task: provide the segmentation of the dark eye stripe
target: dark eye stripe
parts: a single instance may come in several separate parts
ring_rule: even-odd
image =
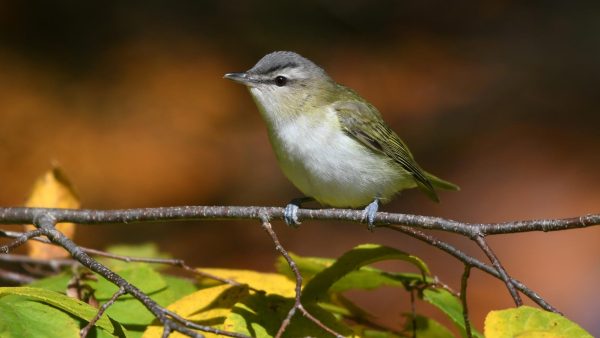
[[[274,72],[289,68],[297,68],[299,65],[297,63],[293,62],[289,62],[283,64],[275,65],[267,69],[263,72],[261,73],[266,74],[270,74]]]

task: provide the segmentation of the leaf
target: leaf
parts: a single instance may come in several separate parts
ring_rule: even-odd
[[[144,326],[148,325],[154,321],[155,317],[145,306],[136,299],[126,295],[121,297],[111,306],[107,309],[106,313],[110,316],[124,325],[135,325]],[[158,291],[154,292],[146,292],[150,297],[161,306],[166,306],[172,303],[190,293],[195,291],[196,289],[192,282],[181,278],[169,276],[161,276],[160,279],[165,283],[165,287]]]
[[[72,271],[64,271],[57,275],[46,277],[42,279],[37,280],[27,285],[33,287],[49,290],[60,293],[64,294],[67,290],[67,286],[73,275]]]
[[[79,322],[75,320],[67,313],[50,306],[18,296],[9,295],[0,298],[0,312],[2,315],[0,318],[0,336],[8,338],[13,337],[54,337],[58,338],[67,337],[78,337],[79,327]]]
[[[190,320],[203,325],[209,325],[213,327],[220,327],[231,312],[233,306],[248,295],[249,290],[247,286],[222,285],[200,290],[186,296],[180,299],[167,307],[170,310]],[[145,338],[162,337],[163,327],[158,325],[152,325],[147,328],[143,336]],[[204,335],[209,338],[212,335]]]
[[[80,206],[80,201],[76,194],[72,185],[59,167],[55,167],[36,180],[25,206],[29,207],[62,208],[78,209]],[[44,259],[63,258],[69,255],[63,248],[35,241],[29,241],[26,243],[29,256],[36,258]],[[73,238],[75,231],[75,223],[58,223],[55,228],[68,237]],[[27,231],[36,229],[33,225],[25,225]]]
[[[433,282],[429,276],[424,279],[422,275],[411,273],[391,273],[367,266],[363,266],[340,277],[339,275],[346,271],[356,268],[357,262],[364,258],[363,262],[369,263],[370,257],[377,257],[376,250],[372,253],[367,251],[351,257],[357,261],[351,263],[342,271],[338,271],[335,276],[329,276],[329,284],[336,276],[340,278],[329,287],[329,293],[337,293],[352,289],[372,289],[384,286],[402,287]],[[462,305],[459,299],[446,290],[435,288],[424,288],[423,299],[440,309],[454,322],[464,335],[465,331],[462,313]],[[320,274],[324,274],[327,269],[336,269],[335,265],[344,257],[362,246],[358,247],[347,253],[336,261],[331,259],[315,258],[307,258],[292,256],[303,276],[309,276],[308,281],[303,291],[305,297],[310,291],[311,284],[315,282]],[[286,262],[280,260],[277,264],[277,269],[289,276],[293,276]],[[327,303],[319,303],[323,306],[339,314],[346,315],[343,308]],[[424,271],[428,272],[426,265],[419,259],[415,257],[415,263]],[[392,248],[390,254],[394,256],[395,251],[402,257],[407,254]],[[318,300],[322,301],[324,285],[322,286]],[[482,337],[478,331],[472,330],[474,337]],[[344,304],[347,310],[352,311],[352,308],[348,308],[348,304]],[[372,247],[380,247],[367,244],[367,248]],[[382,250],[385,254],[381,256],[386,258],[386,250]]]
[[[349,273],[341,278],[332,285],[329,290],[330,292],[337,293],[352,289],[362,289],[366,290],[375,289],[383,286],[404,287],[408,285],[413,285],[424,282],[422,275],[413,273],[402,273],[388,272],[367,266],[363,266],[356,270]],[[294,260],[305,282],[308,282],[315,275],[333,264],[336,260],[313,257],[302,257],[291,254],[292,259]],[[276,267],[277,271],[293,279],[294,275],[283,257],[281,257],[277,260]],[[431,278],[427,277],[425,281],[432,282]]]
[[[593,337],[589,333],[573,322],[558,314],[527,306],[520,306],[522,307],[489,312],[485,320],[485,335],[487,338],[520,337],[534,338],[532,337],[561,338],[580,338]]]
[[[436,321],[432,319],[417,315],[415,319],[417,330],[413,332],[413,322],[411,314],[403,314],[406,323],[401,332],[384,331],[383,329],[375,329],[360,325],[356,325],[352,328],[357,336],[364,338],[390,338],[411,337],[415,336],[419,338],[454,338],[454,335],[445,327]]]
[[[197,270],[224,278],[230,279],[240,283],[249,285],[252,289],[265,291],[266,293],[275,294],[285,297],[295,297],[295,283],[291,281],[283,275],[272,273],[264,273],[247,270],[223,269],[203,269],[205,268]]]
[[[429,271],[425,263],[419,258],[396,249],[374,244],[362,244],[347,252],[338,259],[331,265],[314,276],[305,286],[303,290],[303,300],[312,302],[324,300],[325,296],[332,285],[350,273],[366,265],[380,261],[394,259],[406,261],[414,265],[421,271],[423,280],[429,275]],[[369,283],[373,281],[361,277],[360,279],[353,279],[350,286],[358,282]]]
[[[367,338],[403,338],[406,336],[401,336],[392,332],[373,329],[365,327],[360,327],[356,326],[358,327],[353,327],[355,333],[358,337]],[[418,338],[422,338],[419,335]]]
[[[167,284],[161,275],[147,265],[140,265],[114,270],[118,274],[130,283],[134,285],[145,293],[150,294],[166,288]],[[88,281],[87,284],[91,286],[95,291],[95,297],[100,300],[105,300],[109,299],[118,291],[118,287],[111,282],[99,276],[97,281]],[[122,298],[132,298],[132,295],[123,295]]]
[[[222,285],[204,288],[172,304],[169,308],[193,321],[230,331],[245,333],[249,330],[253,332],[251,336],[261,337],[274,336],[281,323],[293,305],[294,290],[295,284],[284,276],[276,274],[242,270],[216,269],[202,269],[201,271],[233,280],[246,285],[240,286]],[[293,319],[285,335],[287,337],[302,337],[306,336],[321,337],[328,337],[329,335],[301,315],[297,315]],[[313,304],[308,306],[309,311],[327,325],[341,332],[350,334],[351,330],[338,321],[333,315]],[[153,326],[144,333],[145,338],[159,337],[162,332],[162,328],[158,326]],[[208,337],[214,337],[210,334],[204,334]]]
[[[460,299],[455,296],[445,289],[437,288],[428,288],[423,291],[423,299],[436,307],[446,314],[454,323],[459,329],[464,338],[466,335],[466,331],[463,314],[463,308]],[[474,337],[484,337],[472,327],[470,328]]]
[[[182,278],[159,274],[148,266],[138,266],[131,269],[125,269],[118,272],[127,280],[140,288],[159,304],[163,306],[169,305],[182,297],[198,290],[192,281]],[[125,325],[148,325],[155,319],[154,315],[142,304],[130,295],[127,294],[122,296],[105,312],[112,318]],[[47,289],[62,293],[65,293],[67,284],[71,278],[71,272],[65,272],[57,276],[49,277],[34,282],[30,285]],[[86,281],[95,291],[96,298],[104,303],[113,296],[114,292],[118,290],[116,286],[107,281],[97,274],[98,281]]]
[[[113,254],[124,256],[132,257],[155,258],[171,258],[168,254],[161,252],[155,243],[142,243],[144,244],[128,245],[114,245],[107,248],[106,251]],[[153,264],[142,262],[129,262],[117,260],[105,257],[102,257],[98,260],[111,269],[116,270],[126,268],[133,268],[142,265],[147,265],[156,270],[168,266],[164,264]]]
[[[32,313],[37,311],[47,313],[56,308],[83,320],[86,322],[94,318],[98,310],[85,303],[56,292],[37,288],[27,287],[0,287],[0,302],[5,307],[13,308],[12,315],[17,317],[21,316],[37,318],[42,318],[43,324],[52,325],[55,320],[53,316],[47,316],[37,317],[39,314]],[[111,320],[106,316],[102,316],[95,326],[96,326],[116,336],[124,336],[124,329],[117,323]],[[27,332],[28,329],[37,330],[34,326],[19,329],[18,325],[9,321],[9,323],[0,323],[1,330],[17,331],[21,329],[26,330],[20,332]],[[14,296],[19,296],[45,304],[47,304],[41,307],[34,305],[30,301],[24,306],[24,302]],[[28,307],[34,309],[33,312],[27,312]],[[21,334],[17,336],[36,336],[34,335],[25,335]],[[78,324],[76,333],[78,334],[79,327]],[[46,306],[51,304],[51,307]],[[61,332],[60,330],[55,332]]]
[[[432,319],[419,315],[417,315],[415,319],[416,319],[416,337],[423,338],[453,338],[454,336],[446,327],[442,325],[438,322]],[[406,335],[412,337],[413,335],[413,323],[411,314],[405,314],[402,316],[406,319],[406,324],[404,330],[403,330]]]
[[[290,253],[291,258],[293,259],[297,266],[305,282],[309,281],[311,279],[318,273],[330,266],[335,262],[335,259],[315,257],[304,257],[296,255],[297,254]],[[293,279],[294,277],[293,273],[284,257],[280,256],[277,259],[275,266],[276,267],[276,271],[289,277]]]
[[[285,298],[275,295],[268,295],[256,293],[246,298],[241,302],[235,305],[231,313],[227,318],[223,326],[224,330],[232,331],[254,337],[274,337],[289,310],[293,305],[293,300],[289,298]],[[297,312],[283,335],[283,337],[331,337],[331,335]],[[322,309],[315,304],[307,304],[305,307],[307,311],[317,318],[326,326],[345,336],[352,336],[352,331],[335,318],[332,314]]]

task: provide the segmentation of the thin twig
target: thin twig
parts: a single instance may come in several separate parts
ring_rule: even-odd
[[[26,255],[6,254],[0,254],[0,261],[8,263],[23,264],[32,264],[47,265],[53,268],[57,268],[63,266],[70,266],[76,263],[74,259],[64,258],[44,259],[31,257]]]
[[[443,289],[447,291],[453,295],[458,298],[459,297],[459,293],[454,290],[448,285],[442,282],[437,276],[433,276],[433,282],[431,283],[426,284],[425,286],[430,286],[436,288]]]
[[[227,284],[235,286],[240,286],[241,284],[233,280],[224,278],[193,268],[186,264],[184,260],[180,259],[161,258],[139,257],[135,257],[115,254],[95,249],[82,247],[85,252],[89,254],[128,262],[139,262],[153,264],[161,264],[170,265],[184,269],[184,270],[202,277],[215,280]]]
[[[15,284],[19,285],[23,284],[27,284],[32,282],[36,280],[36,279],[30,276],[2,269],[0,269],[0,280],[1,280]]]
[[[0,253],[7,253],[11,250],[22,245],[28,241],[30,239],[41,235],[42,234],[41,230],[37,229],[23,233],[13,241],[11,243],[1,246],[0,247]]]
[[[475,236],[473,239],[484,252],[490,260],[500,275],[501,279],[503,280],[509,291],[517,307],[521,306],[523,304],[522,300],[510,278],[508,274],[489,245],[488,245],[483,236]]]
[[[396,225],[389,225],[387,228],[404,233],[414,238],[429,244],[447,253],[456,258],[463,263],[468,264],[496,278],[501,279],[500,275],[498,271],[473,257],[465,253],[449,244],[423,232],[408,226]],[[561,312],[546,301],[538,294],[534,291],[530,289],[518,280],[511,278],[513,285],[520,291],[545,310],[560,314],[563,314]]]
[[[301,302],[302,290],[302,282],[303,280],[296,263],[291,257],[285,248],[281,245],[279,240],[270,223],[268,216],[265,215],[261,220],[261,224],[263,228],[268,234],[275,245],[275,249],[284,257],[295,276],[296,281],[295,288],[295,294],[294,305],[288,312],[285,319],[282,322],[275,337],[280,338],[283,334],[291,322],[291,320],[296,311],[300,311],[304,316],[329,333],[337,337],[343,337],[342,335],[329,328],[316,318],[309,313],[304,307]]]
[[[462,275],[461,282],[461,286],[460,297],[463,309],[463,316],[465,328],[465,333],[466,331],[467,338],[472,338],[472,333],[471,328],[468,311],[467,296],[467,286],[469,275],[470,275],[471,265],[465,263],[464,267],[464,271]]]
[[[85,252],[91,255],[99,256],[127,262],[140,262],[152,264],[161,264],[170,265],[181,268],[189,272],[205,278],[212,279],[227,284],[237,286],[242,285],[234,280],[224,278],[199,270],[193,268],[186,264],[184,260],[180,259],[159,258],[141,257],[135,257],[115,254],[108,252],[85,247],[79,247]],[[66,258],[62,259],[37,259],[22,255],[6,255],[0,255],[0,261],[14,262],[19,263],[32,263],[42,265],[49,265],[53,268],[75,264],[75,260]],[[0,237],[13,238],[19,238],[25,234],[24,232],[4,231],[0,231]],[[33,240],[52,245],[59,246],[44,237],[33,237],[28,240]]]
[[[113,296],[105,303],[101,306],[96,314],[83,329],[80,330],[80,338],[86,338],[90,330],[97,322],[108,308],[115,303],[118,298],[126,293],[125,288],[119,288],[119,290],[113,294]]]
[[[15,231],[1,230],[0,228],[0,237],[9,238],[18,238],[30,232],[23,232]],[[50,244],[54,244],[49,240],[45,237],[32,237],[27,240],[37,241],[43,243]],[[41,236],[41,234],[37,236]],[[34,230],[35,231],[39,229]]]

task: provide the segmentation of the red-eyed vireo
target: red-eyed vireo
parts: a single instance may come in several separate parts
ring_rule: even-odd
[[[291,225],[299,224],[296,214],[301,202],[313,199],[324,205],[336,207],[365,207],[364,214],[371,230],[380,201],[384,202],[403,189],[418,187],[432,200],[438,201],[435,188],[458,190],[457,186],[426,172],[417,164],[407,146],[387,125],[376,108],[352,90],[335,82],[324,70],[311,61],[294,52],[278,51],[264,56],[253,68],[243,73],[227,73],[226,78],[247,86],[267,125],[270,140],[281,168],[287,177],[307,197],[293,200],[285,209],[285,221]]]

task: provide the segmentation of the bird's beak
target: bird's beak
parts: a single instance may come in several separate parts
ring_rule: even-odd
[[[241,84],[248,85],[252,85],[250,84],[255,81],[248,75],[248,73],[228,73],[224,75],[224,78],[228,79]]]

